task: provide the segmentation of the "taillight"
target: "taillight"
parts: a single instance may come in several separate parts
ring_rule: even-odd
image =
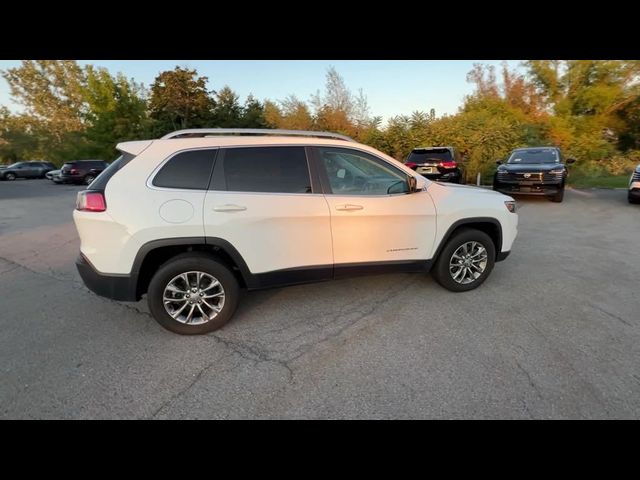
[[[78,174],[78,170],[74,168],[73,167],[70,171],[70,174],[73,175]]]
[[[102,192],[86,191],[82,191],[77,193],[76,209],[80,211],[101,212],[106,211],[106,202],[104,196]]]
[[[413,162],[406,162],[405,165],[406,166],[413,169],[416,168],[417,164]]]
[[[440,163],[440,165],[441,167],[449,169],[452,168],[456,168],[457,164],[455,161],[444,161]]]

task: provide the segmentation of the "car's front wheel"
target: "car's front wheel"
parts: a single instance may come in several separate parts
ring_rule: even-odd
[[[5,179],[9,181],[12,181],[16,179],[16,175],[13,173],[6,173],[4,176]]]
[[[485,233],[475,229],[461,228],[449,239],[436,260],[432,273],[437,282],[448,290],[458,292],[471,290],[476,288],[484,282],[494,267],[496,254],[494,244],[491,238]]]
[[[230,320],[238,304],[239,292],[239,285],[233,274],[227,267],[208,255],[200,253],[184,253],[173,258],[160,267],[151,280],[148,290],[148,304],[154,318],[165,328],[175,333],[187,335],[208,333],[221,327]]]
[[[559,203],[563,201],[564,193],[565,188],[563,184],[560,189],[554,195],[550,196],[551,201],[554,202]]]

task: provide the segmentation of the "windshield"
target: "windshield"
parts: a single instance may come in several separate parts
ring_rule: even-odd
[[[550,149],[540,149],[522,150],[514,151],[509,158],[507,163],[512,164],[530,164],[553,163],[558,163],[560,160],[557,150],[549,148]]]
[[[437,149],[417,149],[413,150],[407,159],[407,162],[422,163],[426,161],[434,160],[439,162],[444,161],[452,161],[453,159],[452,155],[450,150],[445,148],[439,148]]]

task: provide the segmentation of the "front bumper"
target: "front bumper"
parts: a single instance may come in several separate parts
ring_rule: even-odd
[[[519,182],[510,182],[496,181],[494,185],[494,189],[502,193],[509,194],[538,195],[553,195],[559,192],[563,187],[562,182],[529,182],[525,183]]]
[[[87,287],[96,294],[113,300],[124,301],[138,301],[137,290],[137,274],[127,275],[107,275],[99,273],[81,253],[76,260],[76,266],[81,277]]]

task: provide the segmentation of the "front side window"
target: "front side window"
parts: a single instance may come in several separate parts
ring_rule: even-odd
[[[408,192],[407,175],[380,159],[365,152],[340,148],[318,148],[321,166],[325,168],[332,194],[355,195],[388,195]]]
[[[153,186],[167,188],[184,189],[207,190],[216,153],[216,150],[208,150],[192,150],[179,153],[170,159],[161,169],[153,179]]]
[[[281,193],[312,193],[309,171],[304,147],[243,147],[225,149],[223,160],[224,190],[236,192]],[[214,186],[217,190],[217,181]]]

